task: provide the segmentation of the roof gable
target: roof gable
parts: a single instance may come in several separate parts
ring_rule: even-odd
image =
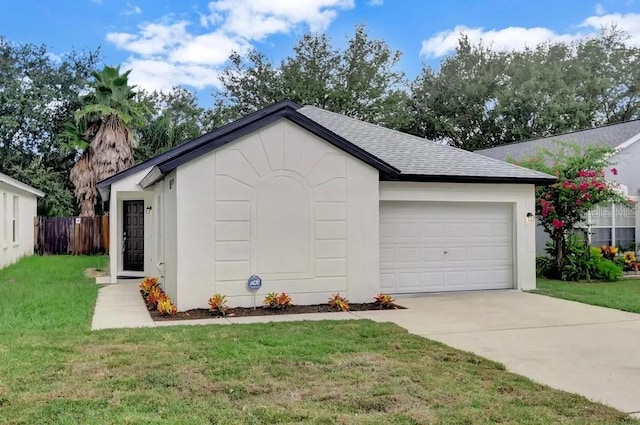
[[[45,194],[41,191],[17,180],[2,173],[0,173],[0,182],[4,183],[8,185],[23,191],[34,195],[38,197],[44,197]]]
[[[296,124],[378,170],[382,180],[437,181],[487,183],[522,183],[547,184],[555,181],[555,177],[492,159],[470,152],[437,143],[421,138],[361,121],[311,106],[302,107],[290,101],[282,101],[188,142],[115,175],[98,183],[101,193],[107,192],[110,184],[145,168],[154,167],[140,183],[143,188],[149,187],[177,167],[283,118]]]

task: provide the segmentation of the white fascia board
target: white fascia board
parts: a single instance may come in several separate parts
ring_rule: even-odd
[[[147,174],[138,184],[142,189],[146,189],[151,186],[164,177],[164,175],[156,165]]]
[[[2,173],[0,173],[0,181],[8,185],[29,193],[39,197],[44,197],[45,195],[43,192],[28,185],[17,180]]]

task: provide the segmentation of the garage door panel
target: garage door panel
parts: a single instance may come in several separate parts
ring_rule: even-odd
[[[432,222],[426,222],[421,225],[422,237],[429,238],[434,238],[434,239],[446,237],[447,233],[445,228],[439,223],[434,221]]]
[[[380,247],[381,287],[384,291],[397,293],[450,291],[513,288],[513,275],[512,208],[509,204],[402,202],[382,202],[380,213]]]
[[[503,289],[507,289],[512,287],[512,272],[511,268],[505,268],[501,269],[495,269],[482,271],[482,270],[477,271],[472,275],[470,283],[474,286],[483,286],[488,284],[495,285]]]
[[[491,246],[487,247],[469,247],[470,254],[469,258],[474,261],[476,260],[491,261],[499,261],[507,259],[511,256],[512,247],[508,246]]]

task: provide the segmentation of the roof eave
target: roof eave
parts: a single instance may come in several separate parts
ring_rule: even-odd
[[[504,184],[532,184],[538,186],[545,186],[555,183],[557,179],[554,177],[521,177],[499,176],[471,176],[449,175],[429,175],[407,174],[401,174],[396,178],[391,178],[388,176],[381,175],[381,180],[386,181],[401,181],[424,182],[455,183],[477,183]]]
[[[41,191],[4,174],[0,174],[0,181],[8,185],[20,190],[34,195],[38,197],[43,197],[46,195]]]
[[[142,189],[146,189],[156,183],[166,175],[162,172],[158,166],[154,166],[147,174],[138,184]]]

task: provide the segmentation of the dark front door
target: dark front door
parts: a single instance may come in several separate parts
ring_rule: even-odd
[[[123,201],[124,212],[123,221],[123,269],[126,271],[144,271],[144,201],[140,200],[134,200],[132,201]]]

